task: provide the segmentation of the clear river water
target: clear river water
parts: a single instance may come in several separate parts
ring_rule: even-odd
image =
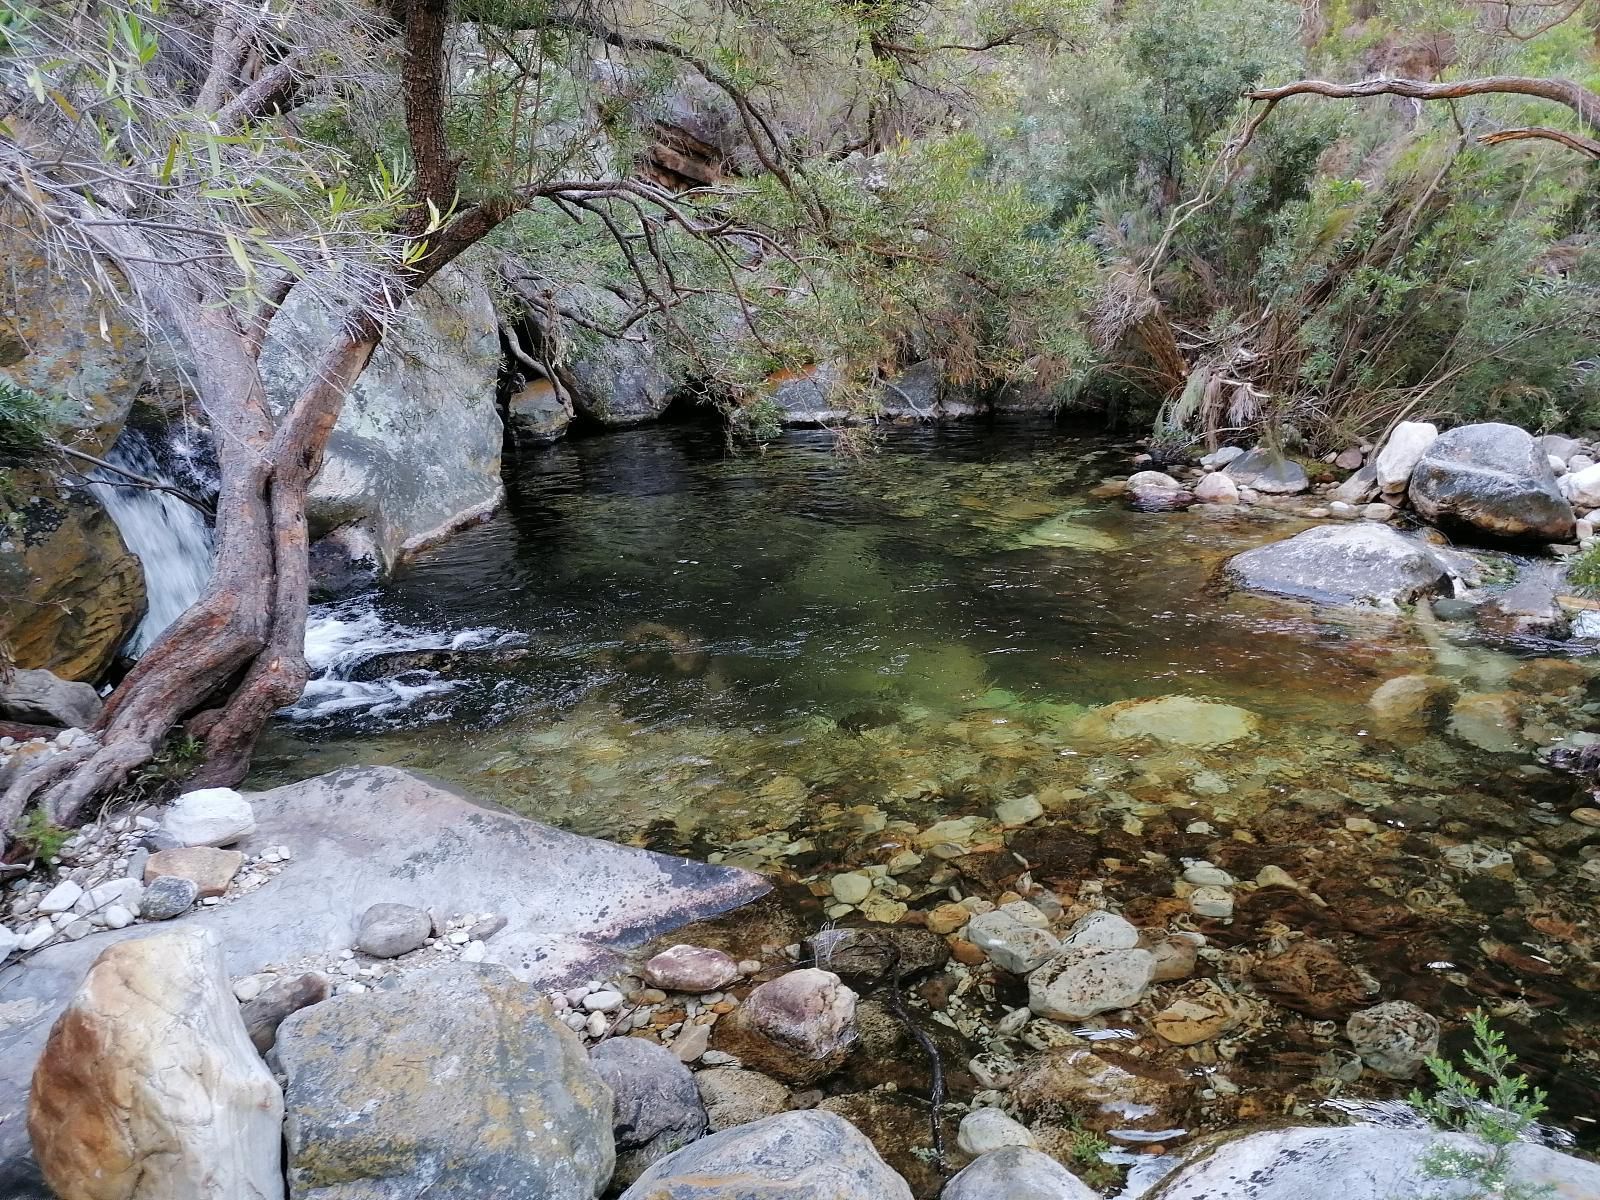
[[[308,646],[319,677],[261,747],[253,787],[352,763],[390,763],[433,773],[526,814],[577,832],[749,866],[775,875],[786,904],[814,927],[826,921],[830,875],[923,847],[918,834],[943,819],[976,817],[962,874],[1017,853],[1065,899],[1103,893],[1140,924],[1187,923],[1203,931],[1240,984],[1263,946],[1299,934],[1325,940],[1386,999],[1411,999],[1448,1021],[1485,1006],[1552,1097],[1553,1119],[1592,1150],[1600,1087],[1600,1003],[1590,829],[1566,815],[1587,800],[1576,780],[1542,765],[1538,748],[1597,725],[1592,661],[1545,644],[1485,645],[1466,628],[1415,615],[1341,612],[1228,590],[1219,578],[1226,557],[1309,524],[1274,510],[1135,513],[1096,485],[1128,470],[1128,449],[1051,424],[893,431],[865,456],[841,456],[826,433],[790,433],[761,453],[728,454],[711,429],[669,425],[569,441],[527,457],[509,474],[503,511],[426,553],[371,594],[316,610]],[[1338,1095],[1387,1094],[1369,1078],[1353,1085],[1325,1022],[1277,1004],[1259,1006],[1210,1119],[1281,1113]],[[1295,884],[1242,890],[1232,921],[1192,920],[1173,887],[1185,858],[1210,860],[1246,881],[1275,866]],[[1407,673],[1436,677],[1477,704],[1395,724],[1368,705],[1381,683]],[[1185,706],[1137,709],[1130,702],[1177,696],[1244,709],[1244,736],[1219,734]],[[931,855],[893,886],[915,908],[942,900]],[[1035,796],[1044,816],[1005,834],[990,819],[998,803]]]

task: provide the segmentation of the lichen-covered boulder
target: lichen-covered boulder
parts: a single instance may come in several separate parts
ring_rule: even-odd
[[[62,399],[54,432],[67,443],[97,454],[112,446],[146,378],[148,367],[145,340],[113,297],[86,290],[81,280],[66,277],[47,257],[43,242],[17,221],[14,207],[0,223],[0,260],[7,268],[0,280],[0,377],[37,393]]]
[[[279,1200],[282,1196],[280,1135],[283,1107],[279,1088],[249,1039],[231,988],[219,943],[205,930],[188,928],[123,942],[104,950],[54,1027],[34,1072],[27,1124],[44,1177],[63,1200]]]
[[[591,1066],[578,1037],[560,1023],[538,989],[519,982],[504,968],[488,964],[457,964],[404,978],[392,989],[338,997],[291,1014],[279,1028],[272,1058],[284,1076],[289,1184],[294,1200],[391,1200],[431,1193],[459,1200],[592,1200],[611,1177],[614,1164],[611,1093]]]
[[[1412,506],[1427,520],[1502,538],[1562,541],[1573,537],[1576,517],[1551,468],[1547,456],[1527,431],[1502,423],[1480,423],[1449,430],[1430,443],[1411,474],[1409,493]]]
[[[844,1118],[829,1112],[812,1110],[785,1113],[715,1133],[653,1164],[623,1195],[620,1200],[912,1200],[909,1186],[879,1156],[872,1143]]]
[[[67,680],[92,681],[100,677],[145,611],[145,587],[140,563],[128,550],[110,516],[88,488],[53,479],[43,471],[13,467],[0,498],[0,642],[8,642],[17,667],[46,669]]]

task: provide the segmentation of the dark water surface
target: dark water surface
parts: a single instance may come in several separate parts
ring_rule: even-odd
[[[763,454],[727,455],[711,430],[653,427],[561,444],[518,465],[502,513],[429,552],[373,595],[319,614],[309,643],[325,674],[263,748],[255,784],[302,777],[351,762],[386,762],[435,773],[538,818],[579,832],[739,863],[789,879],[803,899],[807,880],[884,862],[936,822],[1035,795],[1047,813],[1008,841],[1065,900],[1092,878],[1140,924],[1192,923],[1221,951],[1214,973],[1240,976],[1275,937],[1325,938],[1379,986],[1379,999],[1411,998],[1453,1026],[1462,1012],[1485,1005],[1553,1094],[1557,1119],[1588,1144],[1600,1081],[1595,1065],[1594,875],[1584,869],[1589,833],[1565,815],[1582,800],[1571,779],[1540,766],[1536,748],[1594,725],[1588,662],[1490,649],[1424,617],[1340,613],[1229,592],[1217,580],[1225,557],[1307,524],[1275,513],[1138,514],[1090,490],[1126,467],[1127,453],[1051,425],[894,431],[868,456],[841,457],[826,434],[789,434]],[[1342,1092],[1332,1029],[1267,1004],[1223,1064],[1263,1116]],[[1406,673],[1438,676],[1460,695],[1502,697],[1507,729],[1432,719],[1400,727],[1378,721],[1367,700],[1383,681]],[[1233,923],[1191,920],[1172,888],[1186,858],[1208,858],[1244,880],[1277,865],[1303,888],[1242,889]],[[939,902],[933,859],[886,890],[918,909]],[[1127,702],[1178,695],[1202,705],[1135,710]],[[1247,723],[1244,737],[1216,732],[1215,721]]]

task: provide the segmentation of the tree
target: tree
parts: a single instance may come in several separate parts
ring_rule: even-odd
[[[740,282],[775,268],[767,311],[793,309],[790,292],[817,293],[816,267],[785,247],[809,239],[829,272],[918,266],[979,279],[958,248],[929,247],[863,219],[834,147],[805,154],[772,114],[770,99],[787,80],[826,71],[833,112],[881,114],[914,91],[927,103],[940,59],[1058,37],[1062,26],[1049,7],[1031,3],[971,18],[978,40],[911,28],[928,7],[729,3],[716,22],[654,8],[630,25],[596,5],[553,6],[528,0],[391,0],[374,12],[348,0],[184,0],[41,0],[0,13],[0,187],[11,219],[25,220],[65,266],[173,334],[188,355],[198,400],[214,430],[220,466],[215,571],[206,594],[155,643],[110,696],[92,741],[26,771],[0,799],[0,829],[11,830],[32,801],[60,825],[151,757],[179,722],[206,745],[199,783],[240,781],[263,723],[302,691],[308,580],[305,498],[346,393],[411,298],[444,268],[527,213],[564,217],[607,240],[632,281],[630,313],[603,334],[622,336],[647,313],[671,323],[680,304],[721,287],[758,339],[751,305],[763,296]],[[647,88],[661,66],[693,72],[732,104],[761,170],[750,187],[706,187],[679,194],[603,166],[623,115],[613,96],[593,96],[591,49],[620,52]],[[279,412],[269,401],[258,364],[269,325],[292,292],[307,292],[343,314],[305,389]],[[854,123],[870,142],[882,123],[871,115]]]

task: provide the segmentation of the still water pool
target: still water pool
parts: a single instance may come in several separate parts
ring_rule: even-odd
[[[427,553],[371,595],[317,612],[310,647],[322,676],[263,746],[253,784],[264,785],[360,761],[422,769],[565,829],[763,869],[817,925],[828,918],[834,872],[921,857],[885,880],[868,918],[937,904],[952,878],[981,895],[982,861],[1019,855],[1065,900],[1104,894],[1140,924],[1190,923],[1209,937],[1215,974],[1247,988],[1253,957],[1300,935],[1326,940],[1387,999],[1412,999],[1448,1022],[1478,1005],[1491,1009],[1552,1096],[1557,1120],[1589,1144],[1596,1102],[1596,875],[1583,869],[1596,831],[1566,816],[1585,799],[1574,780],[1541,765],[1538,748],[1596,724],[1589,661],[1536,645],[1493,647],[1431,617],[1339,612],[1229,591],[1218,578],[1225,557],[1310,523],[1274,510],[1137,514],[1096,486],[1127,468],[1128,450],[1051,425],[895,431],[864,457],[841,457],[827,434],[789,434],[761,454],[728,455],[712,430],[670,425],[563,443],[517,465],[502,512]],[[1231,1055],[1231,1087],[1216,1103],[1271,1114],[1352,1088],[1315,1003],[1285,1008],[1265,1006]],[[1244,881],[1278,867],[1294,885],[1241,889],[1232,921],[1192,919],[1174,885],[1186,859],[1208,859]],[[1383,682],[1405,674],[1435,678],[1440,711],[1376,712],[1368,701]],[[997,805],[1034,797],[1044,816],[1008,832],[992,821]],[[971,816],[953,848],[922,837],[937,822]],[[1471,701],[1450,721],[1451,696]]]

